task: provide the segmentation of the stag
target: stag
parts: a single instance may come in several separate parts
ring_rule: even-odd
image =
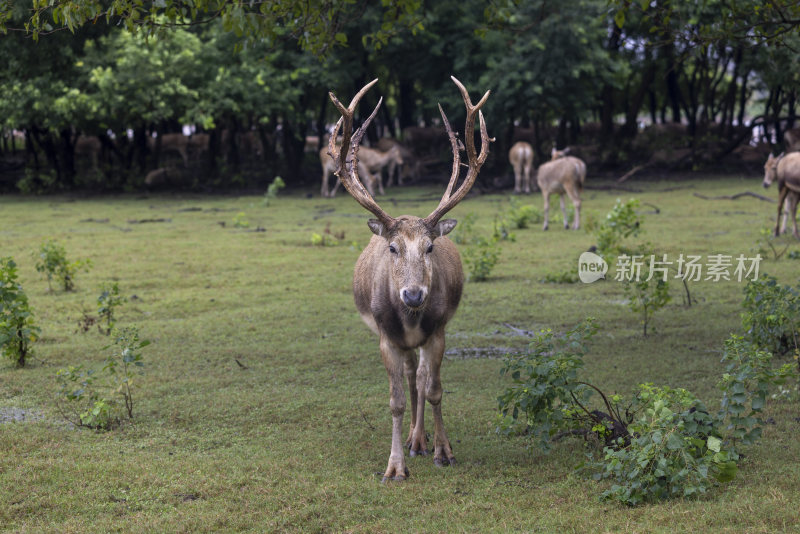
[[[462,200],[473,185],[488,154],[489,139],[481,109],[490,95],[488,91],[477,104],[473,105],[466,89],[459,81],[451,77],[461,93],[467,112],[464,138],[468,160],[468,170],[460,187],[453,191],[459,180],[460,168],[459,140],[453,132],[443,110],[439,107],[453,151],[453,168],[449,183],[437,208],[425,218],[408,215],[392,218],[375,201],[358,179],[357,171],[359,143],[369,123],[378,111],[382,98],[366,122],[353,134],[353,114],[360,99],[378,80],[373,80],[360,90],[347,108],[330,92],[330,97],[342,116],[336,124],[332,140],[340,128],[344,131],[341,149],[331,140],[328,151],[337,164],[336,174],[355,200],[376,217],[368,221],[368,226],[374,235],[356,263],[353,286],[356,307],[363,320],[379,337],[380,352],[388,374],[392,420],[391,451],[383,480],[405,480],[409,475],[404,456],[402,436],[403,418],[406,405],[403,377],[407,379],[411,404],[411,425],[405,444],[409,449],[409,456],[427,455],[429,451],[424,424],[425,401],[431,405],[434,419],[433,454],[434,465],[440,466],[456,464],[452,446],[445,432],[441,408],[442,390],[440,372],[445,346],[445,326],[455,313],[460,300],[464,278],[459,254],[455,246],[446,236],[457,225],[455,220],[441,218]],[[480,120],[481,152],[476,154],[474,134],[476,114]]]
[[[515,176],[515,182],[514,193],[530,193],[530,185],[531,173],[533,166],[533,148],[529,143],[522,141],[517,141],[511,148],[509,152],[509,160],[513,168]]]
[[[800,197],[800,151],[786,154],[782,154],[777,157],[770,154],[764,167],[765,173],[762,185],[767,189],[773,182],[777,181],[779,189],[777,220],[773,235],[777,236],[786,231],[787,221],[787,216],[791,214],[793,225],[793,237],[800,239],[796,217],[797,208]],[[782,210],[785,206],[786,211],[783,222],[782,228],[780,227]]]
[[[551,155],[551,161],[545,163],[540,166],[537,173],[537,183],[542,191],[544,202],[544,222],[543,229],[547,231],[549,224],[549,194],[558,194],[560,198],[560,204],[564,220],[564,228],[569,229],[569,221],[564,202],[564,194],[570,197],[575,209],[575,217],[572,229],[578,229],[580,225],[580,214],[581,202],[580,195],[585,181],[586,171],[586,166],[584,162],[576,157],[564,155],[567,150],[559,151],[553,148]]]

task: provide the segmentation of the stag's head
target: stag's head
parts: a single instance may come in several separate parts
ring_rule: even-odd
[[[489,139],[484,119],[480,109],[489,97],[489,90],[477,104],[473,105],[466,89],[456,78],[450,77],[460,90],[467,112],[464,137],[468,162],[468,170],[460,186],[454,191],[458,183],[461,166],[459,148],[461,144],[453,131],[443,110],[439,107],[451,144],[454,162],[450,180],[438,207],[426,218],[404,215],[396,218],[390,216],[378,205],[359,180],[356,171],[360,141],[382,102],[382,97],[370,116],[357,131],[353,133],[353,113],[360,99],[376,83],[377,79],[362,87],[347,108],[330,92],[330,97],[342,116],[335,126],[332,140],[342,129],[342,143],[340,148],[329,142],[329,153],[336,163],[336,173],[347,190],[362,206],[377,217],[368,221],[370,230],[385,241],[379,252],[386,255],[391,264],[391,282],[394,292],[411,312],[425,308],[437,259],[436,240],[446,235],[456,227],[456,220],[441,218],[464,198],[474,184],[481,167],[488,156]],[[479,118],[481,141],[480,155],[476,151],[474,135],[475,118]],[[396,157],[401,158],[398,148]]]
[[[771,154],[770,154],[764,166],[764,178],[762,184],[764,188],[768,188],[777,178],[777,167],[779,160],[784,156],[781,154],[777,157],[775,157]]]
[[[570,150],[570,148],[568,147],[564,149],[559,151],[554,145],[551,151],[551,161],[557,160],[557,159],[565,157],[569,154]]]

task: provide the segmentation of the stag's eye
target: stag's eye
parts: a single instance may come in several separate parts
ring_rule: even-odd
[[[426,252],[429,254],[433,251],[433,244],[431,243],[427,248]]]
[[[395,245],[390,243],[389,248],[390,253],[395,254],[397,254],[397,249]]]

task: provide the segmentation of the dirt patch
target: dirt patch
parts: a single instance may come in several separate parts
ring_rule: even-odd
[[[453,348],[445,351],[445,357],[452,360],[477,359],[500,359],[509,354],[521,352],[520,350],[509,347],[466,347],[464,348]]]
[[[16,422],[32,422],[40,420],[44,418],[42,414],[35,410],[24,409],[13,407],[9,407],[7,408],[0,408],[0,424]]]

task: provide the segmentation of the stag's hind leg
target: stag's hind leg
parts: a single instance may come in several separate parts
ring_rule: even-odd
[[[452,465],[456,463],[450,442],[445,432],[441,407],[441,403],[443,391],[440,378],[440,370],[445,348],[444,337],[444,332],[440,331],[432,335],[420,351],[420,365],[418,371],[424,368],[427,373],[425,380],[425,397],[432,407],[434,422],[434,464],[438,466]],[[418,428],[424,435],[424,428],[422,428],[422,419],[418,413],[416,433]]]
[[[800,239],[800,233],[798,233],[797,216],[798,201],[800,200],[800,193],[792,192],[787,196],[786,205],[786,210],[784,218],[784,232],[787,226],[786,219],[787,214],[791,216],[793,225],[793,236],[798,239]]]

